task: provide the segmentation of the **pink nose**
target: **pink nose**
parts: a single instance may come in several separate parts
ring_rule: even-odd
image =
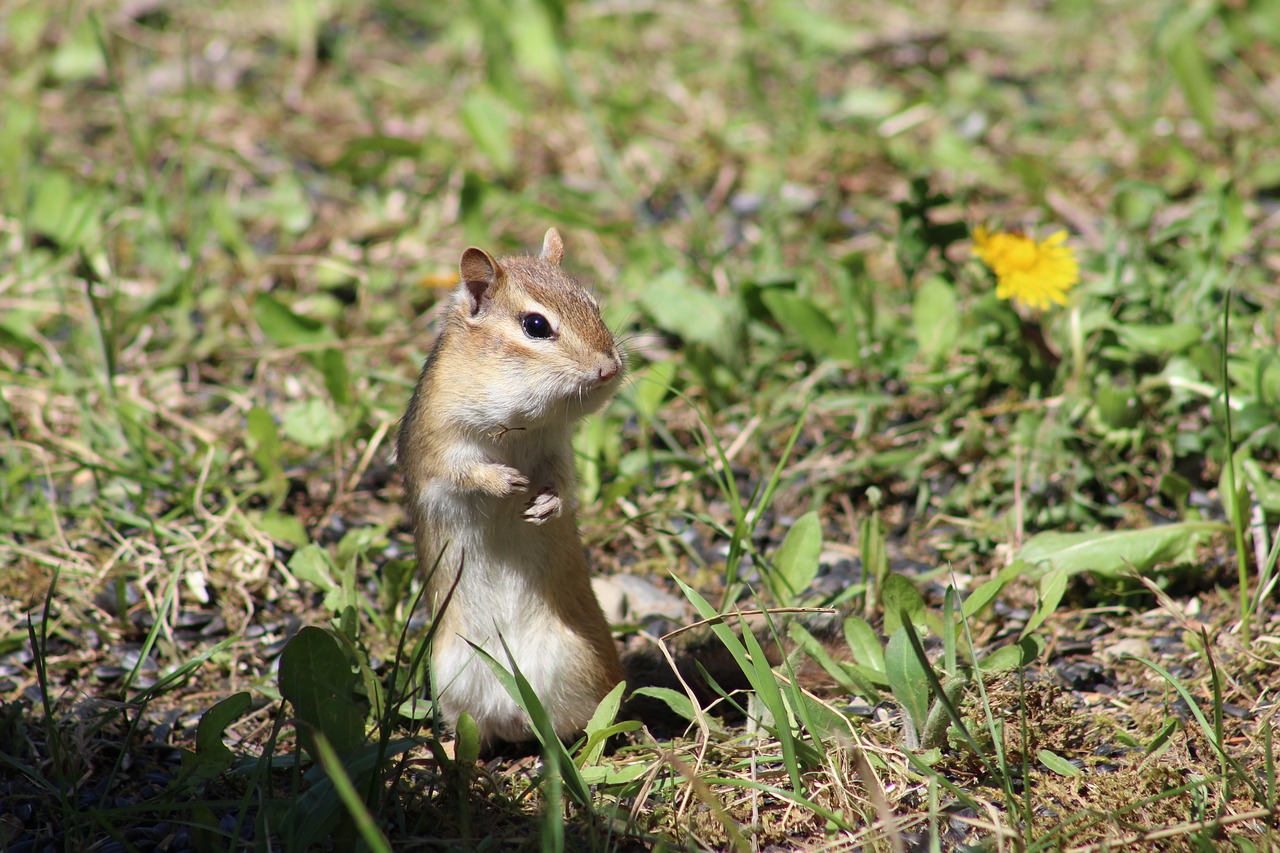
[[[616,364],[612,364],[607,367],[601,367],[598,371],[598,377],[600,382],[606,382],[612,379],[618,372],[618,368]]]

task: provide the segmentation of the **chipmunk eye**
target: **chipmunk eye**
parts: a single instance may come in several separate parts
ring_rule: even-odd
[[[523,316],[521,322],[523,330],[528,337],[536,339],[546,339],[551,338],[553,333],[550,322],[543,315],[535,313],[531,313]]]

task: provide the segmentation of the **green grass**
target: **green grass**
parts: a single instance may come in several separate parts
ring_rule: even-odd
[[[42,839],[72,850],[113,838],[128,849],[322,845],[589,848],[911,847],[1260,849],[1279,840],[1274,743],[1280,650],[1275,584],[1280,524],[1280,100],[1280,12],[1274,3],[851,4],[770,0],[684,4],[482,0],[118,6],[17,1],[0,16],[0,764],[0,849]],[[789,611],[749,618],[755,633],[736,639],[734,615],[662,641],[668,649],[719,632],[757,690],[742,724],[694,708],[688,732],[662,739],[599,716],[592,739],[544,761],[476,762],[467,739],[437,738],[422,690],[427,629],[391,455],[392,440],[462,248],[530,252],[550,224],[566,236],[568,268],[592,283],[631,355],[633,382],[579,437],[583,515],[591,558],[601,570],[640,573],[714,611],[835,607],[848,637],[767,668],[757,644],[806,642]],[[996,298],[994,278],[972,257],[971,226],[987,223],[1044,235],[1066,228],[1083,273],[1066,306],[1035,315]]]

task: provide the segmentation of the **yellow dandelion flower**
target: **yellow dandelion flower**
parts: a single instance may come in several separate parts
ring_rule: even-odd
[[[1050,304],[1065,305],[1068,291],[1079,281],[1079,269],[1073,250],[1065,244],[1067,232],[1059,231],[1038,242],[1024,235],[1002,231],[989,231],[986,227],[978,226],[973,229],[974,253],[997,275],[997,298],[1012,299],[1023,305],[1039,310],[1047,309]]]

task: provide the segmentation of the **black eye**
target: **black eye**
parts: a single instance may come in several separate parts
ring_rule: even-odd
[[[523,316],[521,320],[522,327],[526,335],[531,338],[538,339],[547,339],[552,337],[552,330],[550,322],[543,315],[535,313],[531,313]]]

